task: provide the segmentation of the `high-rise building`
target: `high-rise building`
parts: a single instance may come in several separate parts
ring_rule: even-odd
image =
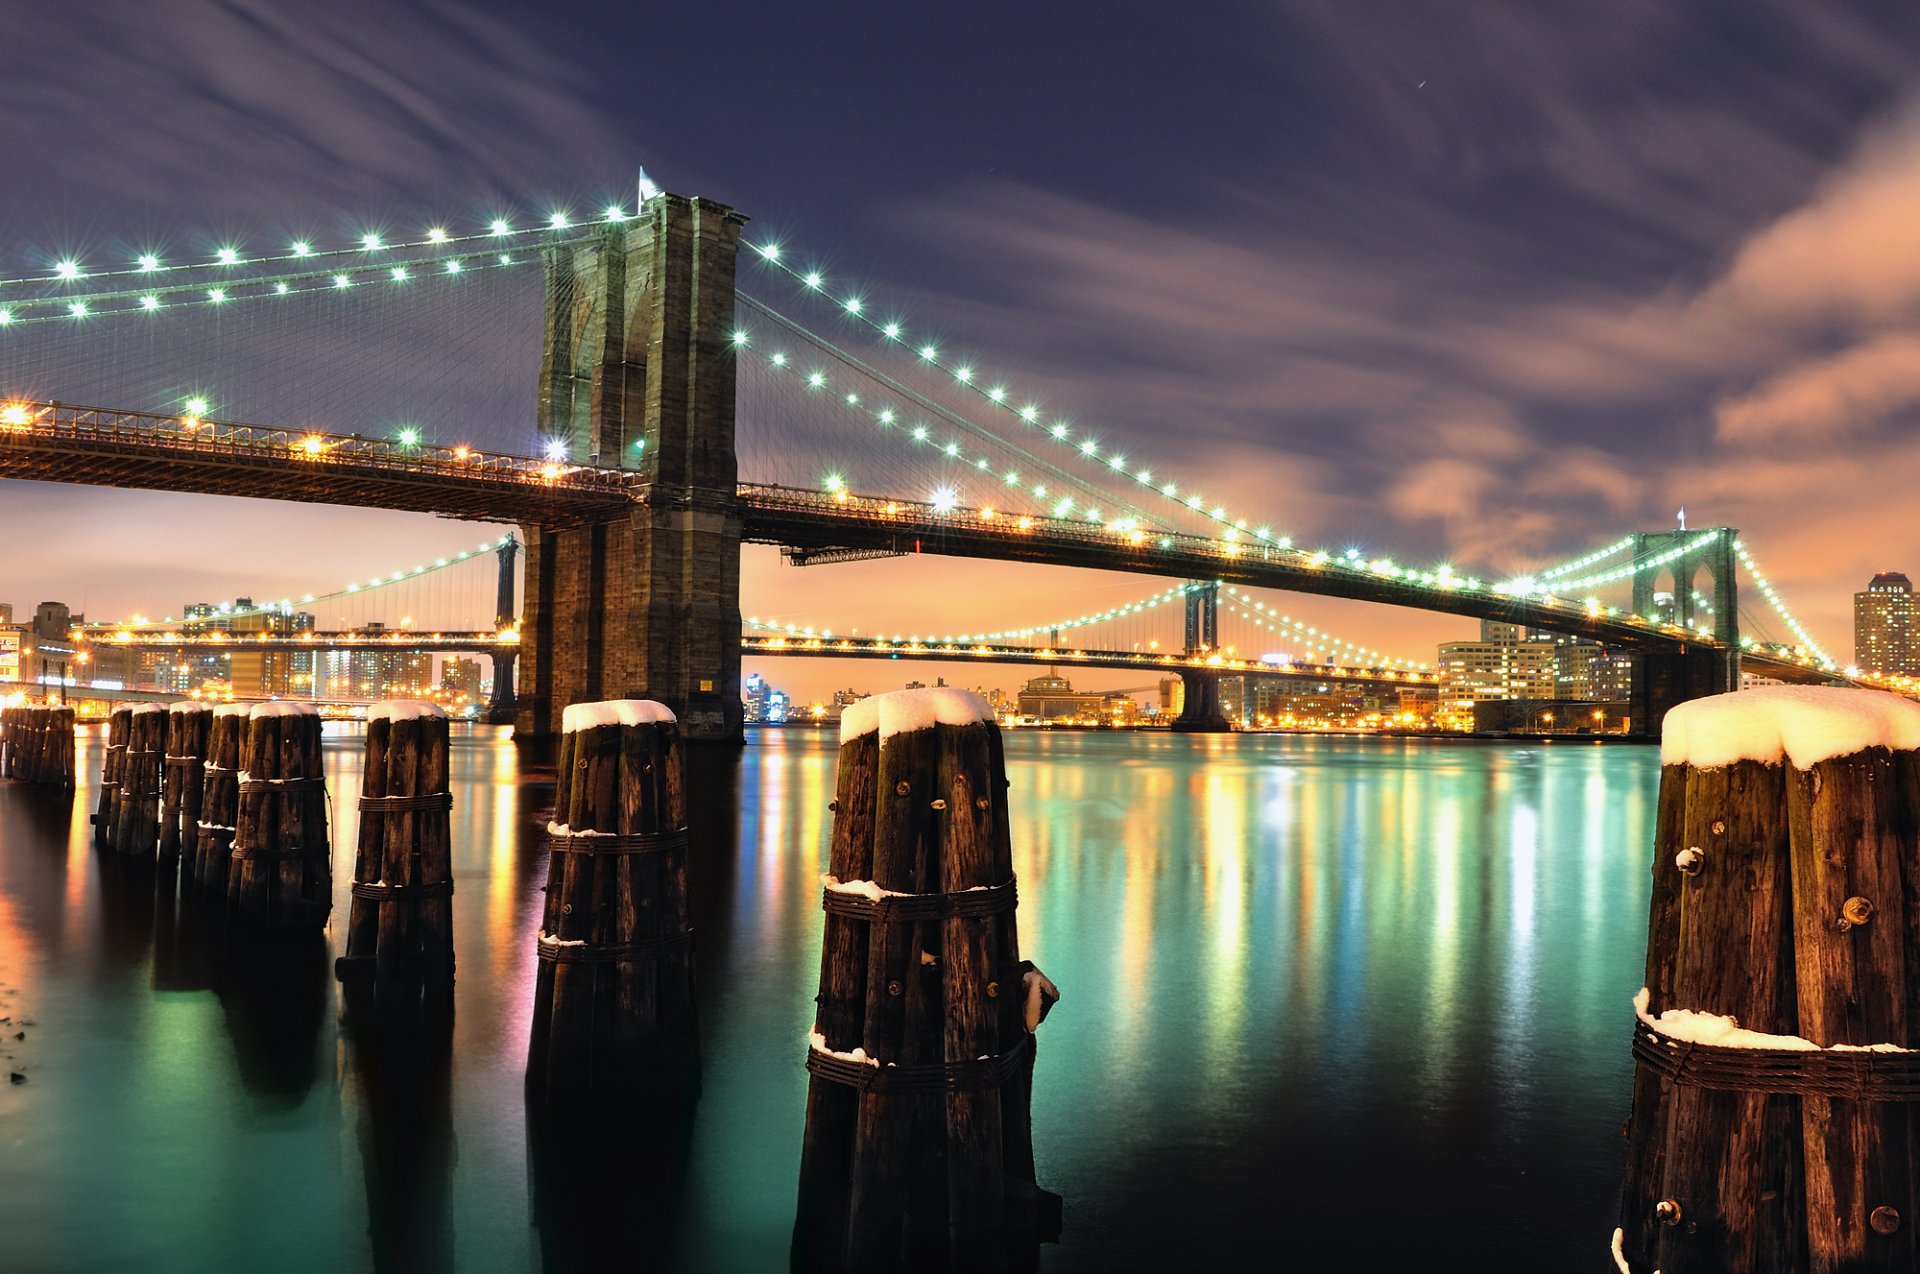
[[[1882,572],[1872,577],[1865,591],[1854,594],[1855,642],[1855,663],[1862,669],[1913,675],[1920,672],[1920,632],[1916,631],[1917,608],[1911,582],[1904,573]]]
[[[444,659],[441,668],[440,687],[454,708],[481,701],[482,669],[479,659],[455,656]]]

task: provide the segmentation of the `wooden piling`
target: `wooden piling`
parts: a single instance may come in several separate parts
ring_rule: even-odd
[[[74,714],[71,708],[63,706],[24,704],[0,709],[0,777],[27,783],[73,788],[75,783],[73,730]]]
[[[454,976],[450,900],[452,892],[449,771],[449,725],[445,710],[432,703],[397,700],[374,704],[368,711],[364,773],[346,954],[335,963],[338,977],[376,977],[382,984],[417,978],[427,989],[450,987]]]
[[[172,704],[169,709],[164,765],[159,842],[160,855],[176,855],[193,845],[204,793],[205,765],[213,710],[210,704],[188,702]]]
[[[1920,750],[1920,705],[1875,691],[1786,686],[1698,700],[1666,717],[1647,968],[1633,1041],[1636,1075],[1616,1257],[1628,1274],[1909,1271],[1915,1267],[1920,1187],[1913,1165],[1920,1138]]]
[[[319,927],[331,907],[330,849],[327,831],[326,795],[321,756],[321,721],[313,704],[279,701],[255,705],[249,713],[227,890],[230,911],[241,918],[278,927]]]
[[[126,747],[122,754],[112,829],[112,845],[121,856],[152,862],[157,848],[167,725],[170,714],[164,704],[142,703],[131,706]]]
[[[106,849],[114,844],[114,820],[116,816],[124,755],[128,746],[133,704],[120,704],[109,714],[107,740],[103,754],[101,786],[93,819],[95,848]]]
[[[886,694],[855,705],[845,716],[824,907],[827,911],[818,1010],[807,1059],[810,1081],[793,1255],[796,1268],[819,1270],[1001,1270],[1018,1263],[1036,1239],[1052,1236],[1051,1197],[1035,1185],[1028,1111],[1033,1035],[1022,1009],[1031,985],[1040,1017],[1058,993],[1018,955],[1004,758],[990,708],[975,694],[944,689]]]
[[[538,967],[527,1077],[530,1092],[554,1099],[596,1094],[623,1098],[643,1083],[685,1079],[694,1063],[697,1044],[693,997],[692,929],[687,895],[686,808],[678,728],[671,710],[650,700],[624,700],[570,706],[564,712],[554,820],[548,828],[550,858],[545,913],[537,945]]]
[[[224,895],[226,891],[238,813],[238,782],[251,705],[230,703],[215,706],[210,722],[199,818],[194,822],[193,862],[183,864],[183,873],[202,887]]]

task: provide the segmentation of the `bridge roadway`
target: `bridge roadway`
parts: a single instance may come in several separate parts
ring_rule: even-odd
[[[605,519],[648,498],[644,474],[449,446],[38,401],[0,402],[0,477],[437,513],[454,518],[551,525]],[[1175,579],[1209,579],[1502,621],[1588,637],[1628,650],[1678,650],[1717,644],[1692,630],[1558,597],[1509,595],[1454,575],[1438,580],[1381,560],[1348,561],[1245,536],[1236,540],[978,509],[942,508],[933,503],[743,483],[736,493],[745,541],[805,550],[956,556],[1131,572]],[[1834,675],[1779,651],[1749,650],[1741,659],[1751,671],[1789,681],[1831,681]]]
[[[177,631],[128,630],[92,626],[78,634],[84,644],[79,648],[158,649],[199,653],[229,653],[269,651],[320,652],[350,651],[399,653],[440,652],[489,654],[516,651],[520,645],[518,632],[468,631],[437,632],[391,631],[376,635],[354,632],[311,631],[293,634],[227,633],[184,633]]]

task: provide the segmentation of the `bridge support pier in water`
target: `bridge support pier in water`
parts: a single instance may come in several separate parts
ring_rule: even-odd
[[[661,194],[645,201],[636,217],[606,225],[594,240],[549,248],[546,342],[540,390],[541,427],[547,438],[566,444],[570,458],[637,470],[649,478],[642,501],[615,519],[524,527],[527,552],[515,738],[536,755],[552,756],[568,704],[618,698],[647,698],[669,705],[688,741],[741,740],[739,573],[741,520],[736,508],[735,361],[732,345],[735,257],[743,218],[717,202]]]
[[[1184,670],[1180,675],[1183,683],[1183,704],[1181,713],[1170,726],[1176,732],[1205,733],[1229,732],[1232,727],[1221,706],[1218,673]],[[1185,600],[1186,625],[1185,646],[1188,657],[1203,657],[1218,648],[1218,581],[1189,584]]]

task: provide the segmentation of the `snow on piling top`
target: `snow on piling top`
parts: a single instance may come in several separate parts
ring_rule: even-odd
[[[992,721],[994,716],[992,708],[983,697],[971,691],[948,686],[883,693],[860,700],[846,707],[841,717],[840,739],[843,743],[878,730],[882,745],[890,735],[930,728],[936,724],[961,725]]]
[[[125,710],[136,715],[158,712],[164,712],[168,710],[166,705],[159,703],[143,702],[124,706]]]
[[[186,700],[172,703],[168,706],[169,713],[187,714],[212,711],[212,706],[202,701]]]
[[[1902,751],[1920,748],[1920,703],[1883,691],[1840,687],[1776,686],[1713,696],[1678,705],[1664,716],[1661,763],[1716,769],[1745,759],[1773,765],[1787,759],[1800,769],[1876,746]]]
[[[252,719],[278,716],[309,716],[318,714],[318,709],[316,705],[306,702],[278,700],[259,703],[252,705],[249,715]]]
[[[229,703],[218,704],[213,709],[215,717],[240,716],[245,717],[249,715],[253,705],[248,703]]]
[[[567,705],[563,712],[562,733],[571,733],[608,725],[638,725],[654,723],[674,723],[678,718],[665,704],[650,700],[625,699]]]
[[[368,707],[365,719],[370,723],[376,721],[414,720],[422,718],[446,719],[447,713],[441,705],[426,701],[396,699],[376,702]]]

